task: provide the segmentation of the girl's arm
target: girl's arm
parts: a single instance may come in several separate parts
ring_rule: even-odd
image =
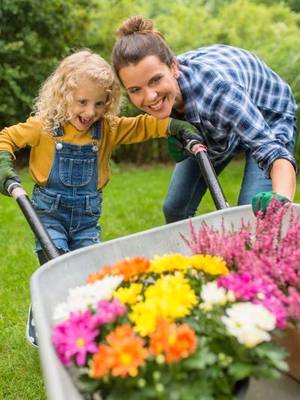
[[[111,131],[109,133],[113,147],[117,146],[121,144],[130,144],[142,142],[153,138],[166,137],[168,134],[169,118],[161,120],[157,119],[154,117],[145,114],[143,115],[139,115],[136,117],[124,117],[116,118],[112,121],[104,121],[104,127],[106,127]],[[107,126],[105,122],[108,122],[108,128]]]
[[[0,151],[2,150],[10,152],[14,158],[14,152],[19,149],[28,146],[35,146],[39,143],[41,135],[42,130],[41,126],[41,122],[35,118],[30,117],[26,122],[17,124],[3,129],[0,133]]]

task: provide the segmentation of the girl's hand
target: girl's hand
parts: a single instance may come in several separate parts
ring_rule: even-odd
[[[8,194],[5,188],[5,182],[9,179],[15,179],[19,181],[20,183],[20,180],[13,168],[13,162],[11,156],[11,154],[7,151],[0,151],[0,192],[5,195],[9,195]]]
[[[199,132],[195,126],[190,123],[186,121],[171,118],[169,126],[169,131],[170,135],[168,138],[168,151],[172,159],[176,162],[182,161],[188,157],[189,153],[185,149],[185,147],[189,141],[194,140],[198,142],[202,142],[202,138]]]

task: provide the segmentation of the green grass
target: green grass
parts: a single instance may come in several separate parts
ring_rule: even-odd
[[[28,306],[30,302],[29,283],[30,276],[38,266],[33,250],[34,246],[34,236],[17,205],[11,198],[0,196],[0,213],[1,217],[0,232],[0,241],[1,245],[0,260],[1,277],[0,284],[0,399],[9,400],[41,400],[45,399],[43,382],[39,365],[38,352],[27,345],[24,335]],[[144,168],[129,167],[121,165],[113,168],[113,177],[104,192],[103,214],[100,222],[103,230],[102,239],[107,240],[164,224],[162,206],[172,171],[172,166],[156,166]],[[236,205],[243,167],[242,162],[233,162],[220,177],[220,181],[230,205]],[[199,214],[215,210],[210,194],[206,194],[198,211]],[[22,170],[21,174],[24,187],[31,193],[32,183],[27,173]],[[298,188],[295,201],[300,203],[300,186],[298,181]]]

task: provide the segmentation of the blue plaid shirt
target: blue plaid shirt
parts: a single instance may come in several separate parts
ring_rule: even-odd
[[[177,57],[180,70],[180,75],[178,81],[185,107],[184,119],[197,125],[204,137],[210,158],[215,164],[231,158],[235,154],[242,150],[250,150],[252,155],[267,175],[273,161],[279,158],[287,159],[296,167],[294,158],[287,148],[294,144],[295,138],[295,112],[297,107],[290,88],[282,79],[265,64],[254,55],[245,50],[224,45],[215,45],[188,52]]]

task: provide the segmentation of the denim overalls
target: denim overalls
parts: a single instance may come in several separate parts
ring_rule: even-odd
[[[101,129],[98,121],[92,127],[92,137],[93,143],[85,145],[77,145],[63,142],[63,129],[60,128],[55,131],[55,154],[53,164],[45,187],[36,185],[33,191],[32,200],[33,205],[42,222],[47,230],[56,247],[65,252],[71,251],[76,249],[94,244],[99,242],[100,228],[97,223],[101,213],[102,193],[97,190],[98,174],[98,153],[99,143],[101,136]],[[42,249],[41,244],[37,242],[36,247],[36,252]]]

